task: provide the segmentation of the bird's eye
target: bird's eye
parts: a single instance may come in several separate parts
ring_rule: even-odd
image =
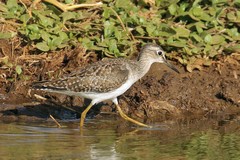
[[[157,53],[160,57],[163,53],[163,51],[159,50],[158,52],[157,50]]]

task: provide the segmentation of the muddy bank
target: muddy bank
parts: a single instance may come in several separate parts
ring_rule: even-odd
[[[207,116],[213,114],[223,114],[227,113],[240,112],[240,83],[239,79],[240,75],[239,62],[237,58],[228,56],[230,58],[218,62],[210,67],[205,68],[201,71],[196,70],[191,73],[187,72],[179,65],[175,64],[181,73],[177,74],[161,64],[154,64],[149,72],[146,76],[136,83],[123,95],[119,97],[120,104],[124,112],[134,118],[147,123],[152,123],[187,116]],[[60,120],[78,119],[84,108],[89,102],[78,97],[70,97],[63,95],[50,93],[39,91],[33,91],[28,88],[31,81],[22,81],[20,80],[13,84],[13,88],[6,93],[8,85],[2,86],[0,96],[0,119],[3,121],[30,121],[49,120],[49,114]],[[115,113],[115,106],[110,102],[104,102],[95,106],[88,114],[88,118],[104,118],[104,114],[98,113],[106,113],[108,114]],[[62,67],[57,67],[56,70]],[[40,99],[38,95],[42,96]]]
[[[239,112],[240,104],[240,55],[236,53],[231,55],[224,56],[217,58],[215,63],[209,67],[203,68],[201,71],[195,70],[191,73],[185,71],[183,66],[172,63],[181,71],[180,75],[174,72],[162,64],[154,64],[148,74],[132,86],[126,93],[119,97],[119,102],[124,112],[136,119],[149,123],[182,117],[182,116],[197,115],[222,114],[232,112]],[[79,118],[81,113],[89,102],[79,97],[71,97],[63,95],[31,90],[29,86],[33,81],[53,79],[69,73],[87,64],[92,63],[100,59],[95,53],[87,52],[83,47],[67,48],[62,51],[39,54],[33,54],[31,49],[26,46],[22,48],[15,45],[15,41],[0,40],[1,45],[0,60],[0,120],[5,121],[35,121],[49,119],[49,114],[58,119],[66,120]],[[103,102],[93,107],[88,114],[89,118],[97,117],[104,118],[101,113],[105,113],[109,114],[116,113],[115,106],[110,102]],[[16,66],[20,65],[22,70],[21,74],[16,74]]]

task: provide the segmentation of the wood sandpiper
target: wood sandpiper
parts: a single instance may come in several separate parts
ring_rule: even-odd
[[[159,46],[155,44],[146,44],[141,50],[139,56],[137,60],[131,60],[122,58],[114,59],[110,59],[97,62],[89,65],[73,73],[62,78],[50,81],[46,81],[34,82],[32,85],[33,88],[47,91],[52,92],[64,94],[72,96],[78,96],[92,100],[91,102],[85,110],[81,113],[80,126],[82,128],[87,113],[94,104],[107,100],[111,100],[116,106],[119,113],[124,119],[141,126],[146,127],[151,127],[151,126],[144,124],[133,119],[127,116],[121,109],[118,103],[117,97],[123,94],[127,90],[138,80],[144,76],[149,70],[152,64],[156,62],[163,63],[175,71],[179,73],[179,72],[174,66],[167,62],[163,49]]]

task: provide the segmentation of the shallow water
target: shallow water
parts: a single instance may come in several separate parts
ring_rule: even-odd
[[[128,127],[123,127],[124,123],[120,123],[115,119],[110,118],[103,120],[88,120],[84,128],[80,131],[77,121],[60,122],[63,127],[57,129],[54,123],[47,122],[35,123],[6,123],[0,122],[0,159],[85,159],[91,159],[95,160],[108,159],[118,160],[147,159],[155,160],[162,159],[170,160],[199,159],[218,159],[216,160],[240,159],[240,122],[237,115],[227,115],[227,116],[196,119],[184,119],[153,124],[156,126],[152,129]]]

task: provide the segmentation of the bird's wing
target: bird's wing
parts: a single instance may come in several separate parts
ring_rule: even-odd
[[[58,80],[52,81],[40,82],[36,83],[35,87],[33,88],[38,88],[54,90],[63,91],[65,90],[79,92],[107,92],[115,89],[119,87],[125,82],[127,81],[129,74],[129,70],[128,70],[126,65],[122,65],[119,60],[111,60],[109,61],[102,61],[89,65],[82,69],[62,78]]]

